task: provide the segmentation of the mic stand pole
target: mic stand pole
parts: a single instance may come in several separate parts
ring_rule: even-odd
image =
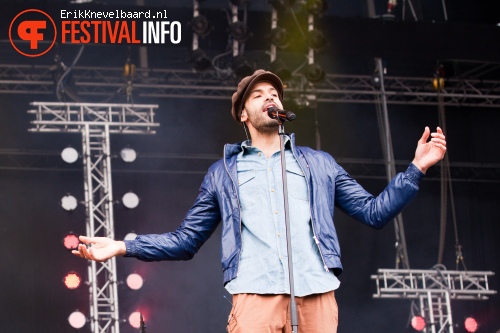
[[[143,317],[142,312],[140,314],[140,333],[146,333],[146,328]]]
[[[281,161],[282,175],[283,187],[284,209],[285,218],[286,234],[287,245],[288,265],[289,280],[290,290],[290,314],[292,330],[292,333],[298,333],[298,324],[297,309],[295,299],[292,256],[291,239],[290,224],[289,217],[288,194],[287,182],[286,169],[286,161],[284,147],[284,135],[285,137],[283,121],[279,125],[280,147]]]

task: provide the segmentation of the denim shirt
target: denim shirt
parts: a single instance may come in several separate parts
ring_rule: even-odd
[[[288,274],[288,265],[286,231],[283,200],[283,189],[280,151],[267,158],[259,149],[250,146],[250,142],[245,141],[237,158],[237,169],[242,222],[242,249],[237,277],[226,285],[226,289],[232,294],[245,293],[272,294],[290,293]],[[285,153],[286,161],[289,209],[295,294],[301,296],[330,291],[339,288],[340,282],[332,272],[326,271],[313,235],[307,185],[304,175],[291,150],[286,148]]]

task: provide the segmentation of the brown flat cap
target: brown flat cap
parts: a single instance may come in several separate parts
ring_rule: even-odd
[[[259,82],[263,81],[267,81],[271,83],[277,90],[280,101],[284,100],[283,99],[283,84],[281,80],[278,76],[271,72],[260,69],[258,69],[250,76],[245,77],[240,81],[238,85],[237,90],[232,96],[232,108],[231,112],[234,119],[239,123],[241,122],[241,113],[245,102],[250,92],[252,87]]]

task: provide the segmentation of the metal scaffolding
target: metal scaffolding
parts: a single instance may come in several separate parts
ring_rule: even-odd
[[[212,72],[196,73],[191,70],[173,69],[155,69],[137,68],[132,83],[135,97],[185,98],[194,99],[230,99],[238,82],[236,78],[220,79]],[[373,75],[355,75],[327,74],[324,81],[316,83],[311,87],[302,85],[302,75],[296,74],[287,88],[287,96],[298,98],[314,94],[318,103],[376,103],[376,97],[379,93],[379,88],[373,85]],[[475,78],[472,71],[471,76],[467,76],[445,80],[445,88],[440,92],[445,106],[476,107],[498,108],[500,104],[500,81]],[[35,66],[11,64],[0,66],[0,93],[19,94],[54,94],[53,66]],[[123,67],[77,67],[72,68],[72,77],[79,96],[108,98],[120,94],[124,95],[129,83],[123,76]],[[387,104],[410,105],[438,105],[438,100],[432,77],[408,77],[384,76]]]
[[[498,292],[489,288],[488,277],[495,274],[489,271],[451,271],[442,269],[428,270],[379,269],[376,275],[370,276],[376,283],[377,290],[373,297],[380,298],[418,299],[420,304],[420,314],[426,321],[426,327],[423,332],[430,333],[454,332],[450,299],[463,300],[486,300]]]
[[[378,84],[376,85],[379,89],[379,94],[375,96],[378,103],[376,104],[378,124],[382,149],[385,161],[386,175],[388,183],[396,176],[396,168],[394,156],[387,104],[387,97],[385,87],[385,83],[384,70],[381,58],[375,58],[375,77]],[[406,244],[406,239],[404,231],[404,227],[402,214],[400,212],[394,219],[396,254],[395,264],[396,268],[402,267],[402,268],[410,269],[409,259]]]
[[[86,231],[88,236],[93,237],[100,236],[114,239],[113,194],[112,187],[110,141],[110,133],[135,134],[155,134],[153,128],[160,125],[154,122],[154,110],[159,106],[155,105],[112,104],[96,104],[33,102],[34,109],[27,111],[35,116],[35,120],[30,122],[35,126],[30,131],[43,132],[82,133],[85,201],[86,213]],[[92,333],[120,333],[117,282],[116,261],[114,257],[103,263],[92,261],[88,261],[88,275],[90,306],[90,321]]]
[[[418,270],[410,270],[410,266],[406,244],[402,215],[398,214],[394,221],[396,245],[396,269],[379,269],[377,275],[370,276],[377,281],[377,292],[373,297],[412,298],[417,298],[419,302],[420,313],[426,320],[425,333],[453,333],[453,320],[450,299],[487,299],[487,295],[495,295],[496,291],[489,290],[487,277],[494,274],[491,272],[449,271],[438,269],[430,271]],[[387,106],[388,98],[385,86],[384,70],[381,58],[375,58],[375,82],[379,89],[379,93],[376,97],[377,114],[382,146],[385,160],[387,178],[389,182],[396,174],[396,170],[394,158]],[[444,114],[444,101],[441,95],[438,95],[438,104]],[[445,177],[441,177],[441,182],[448,181]]]

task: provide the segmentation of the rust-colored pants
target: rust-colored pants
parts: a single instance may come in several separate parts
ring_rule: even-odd
[[[231,333],[291,333],[290,312],[289,313],[290,299],[289,295],[269,295],[247,294],[237,294],[233,296],[233,306],[228,319],[227,331]],[[297,307],[298,321],[298,333],[336,333],[338,324],[338,307],[333,291],[322,294],[316,294],[303,297],[295,297]]]

